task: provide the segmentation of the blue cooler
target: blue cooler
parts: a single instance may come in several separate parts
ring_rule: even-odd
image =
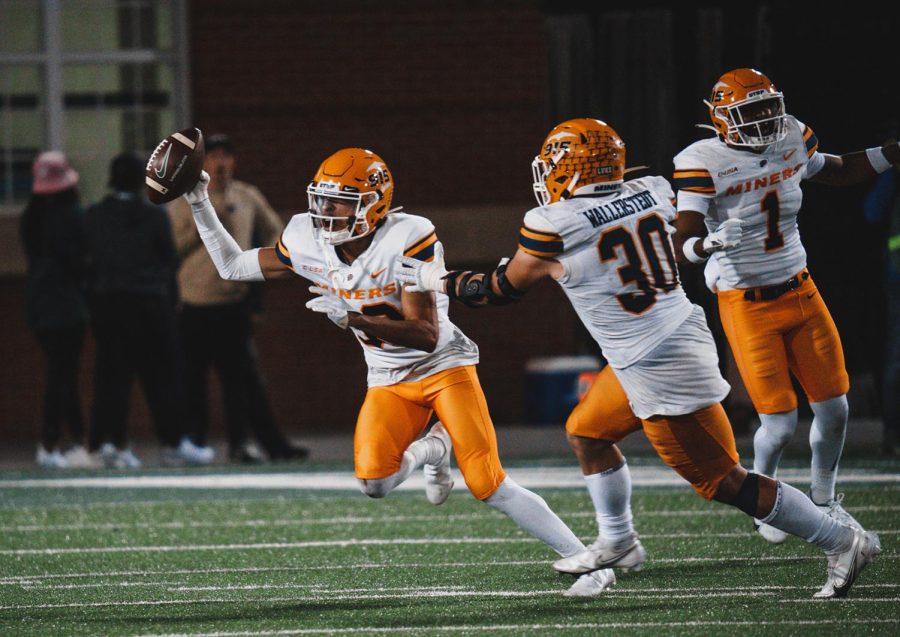
[[[578,388],[579,376],[586,372],[599,372],[601,362],[594,356],[566,356],[530,359],[526,364],[526,372],[524,406],[524,420],[526,424],[564,424],[569,414],[579,401]]]

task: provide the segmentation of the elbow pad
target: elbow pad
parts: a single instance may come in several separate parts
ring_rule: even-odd
[[[487,304],[496,305],[507,305],[519,301],[523,295],[509,282],[506,276],[506,263],[502,263],[498,267],[482,273],[470,271],[452,271],[446,275],[448,295],[451,299],[459,300],[469,307],[480,307]],[[496,272],[500,294],[494,292],[491,282]],[[479,275],[484,275],[478,279],[474,278]]]

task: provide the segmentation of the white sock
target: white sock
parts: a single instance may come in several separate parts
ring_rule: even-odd
[[[494,493],[483,502],[506,515],[521,528],[534,537],[542,541],[563,557],[569,557],[584,549],[584,545],[557,515],[553,512],[542,498],[536,494],[520,486],[507,476]]]
[[[360,488],[364,494],[376,498],[383,498],[398,485],[405,481],[413,472],[424,464],[435,464],[440,461],[445,451],[444,443],[437,437],[428,435],[415,441],[407,448],[402,457],[400,469],[393,474],[385,478],[372,480],[358,480]]]
[[[759,414],[761,424],[754,436],[754,472],[763,475],[774,477],[784,449],[791,439],[797,426],[797,409],[787,412],[772,414]]]
[[[847,549],[853,541],[853,530],[842,525],[819,510],[811,500],[798,490],[783,482],[777,481],[778,492],[775,505],[770,513],[761,522],[801,538],[821,548],[828,554],[834,554]]]
[[[600,536],[613,542],[630,538],[634,535],[633,518],[630,506],[630,502],[632,487],[629,468],[626,461],[618,467],[584,477],[588,491],[594,504]]]
[[[834,499],[836,474],[844,443],[849,410],[846,394],[832,399],[809,404],[814,414],[809,438],[810,446],[812,452],[810,497],[815,503],[824,504]]]

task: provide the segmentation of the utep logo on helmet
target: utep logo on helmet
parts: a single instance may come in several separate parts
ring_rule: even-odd
[[[544,154],[555,154],[561,151],[568,151],[571,145],[571,141],[555,141],[546,145],[544,149]]]
[[[367,178],[370,186],[374,187],[383,185],[391,181],[390,176],[386,168],[378,168],[373,172],[368,174]]]

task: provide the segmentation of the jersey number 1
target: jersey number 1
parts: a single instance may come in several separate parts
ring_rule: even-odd
[[[765,249],[767,253],[784,247],[784,238],[779,226],[780,218],[780,201],[777,192],[773,190],[766,193],[760,204],[762,213],[767,215],[767,236],[765,240]]]
[[[638,315],[655,305],[657,293],[670,291],[679,285],[678,273],[671,244],[664,220],[656,213],[640,220],[637,226],[637,234],[652,275],[652,284],[645,270],[633,236],[622,225],[607,231],[602,236],[598,244],[600,260],[604,262],[618,258],[617,248],[622,248],[627,263],[617,270],[623,285],[635,284],[640,291],[619,294],[615,296],[624,310]],[[657,244],[653,239],[653,233],[658,236],[669,271],[664,270],[657,249]]]

